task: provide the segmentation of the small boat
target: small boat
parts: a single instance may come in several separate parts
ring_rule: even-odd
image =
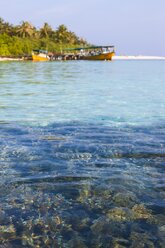
[[[74,56],[78,59],[83,60],[112,60],[112,57],[115,55],[114,46],[92,46],[88,47],[84,47],[67,49],[66,50],[74,52]]]
[[[35,61],[49,61],[50,59],[50,58],[47,51],[46,50],[42,50],[36,49],[37,50],[33,50],[32,53],[32,60]]]

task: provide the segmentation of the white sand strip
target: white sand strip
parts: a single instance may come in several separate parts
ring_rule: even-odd
[[[0,57],[0,61],[20,61],[24,59],[22,58],[12,58],[4,57]]]
[[[114,56],[113,55],[112,60],[165,60],[165,57],[159,56]]]

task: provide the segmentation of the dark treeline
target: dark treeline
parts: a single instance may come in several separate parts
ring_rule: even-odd
[[[42,27],[38,29],[30,23],[24,20],[20,25],[13,25],[7,22],[0,18],[0,56],[23,56],[30,55],[33,49],[42,49],[50,51],[55,52],[59,51],[64,48],[71,47],[84,46],[88,44],[85,40],[79,37],[73,32],[69,31],[65,25],[61,25],[54,31],[48,23],[44,23]]]

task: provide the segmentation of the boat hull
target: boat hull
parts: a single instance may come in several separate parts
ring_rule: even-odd
[[[32,54],[32,60],[35,61],[49,61],[49,57],[43,57],[39,55]]]
[[[104,53],[96,55],[85,56],[81,59],[86,60],[112,60],[112,57],[116,54],[113,52],[109,52],[111,53]]]

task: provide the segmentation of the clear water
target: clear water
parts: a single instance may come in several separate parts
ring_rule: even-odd
[[[105,62],[67,61],[65,62],[48,62],[44,63],[20,62],[0,62],[0,244],[5,247],[128,247],[165,247],[164,191],[165,141],[165,61],[123,61]]]

